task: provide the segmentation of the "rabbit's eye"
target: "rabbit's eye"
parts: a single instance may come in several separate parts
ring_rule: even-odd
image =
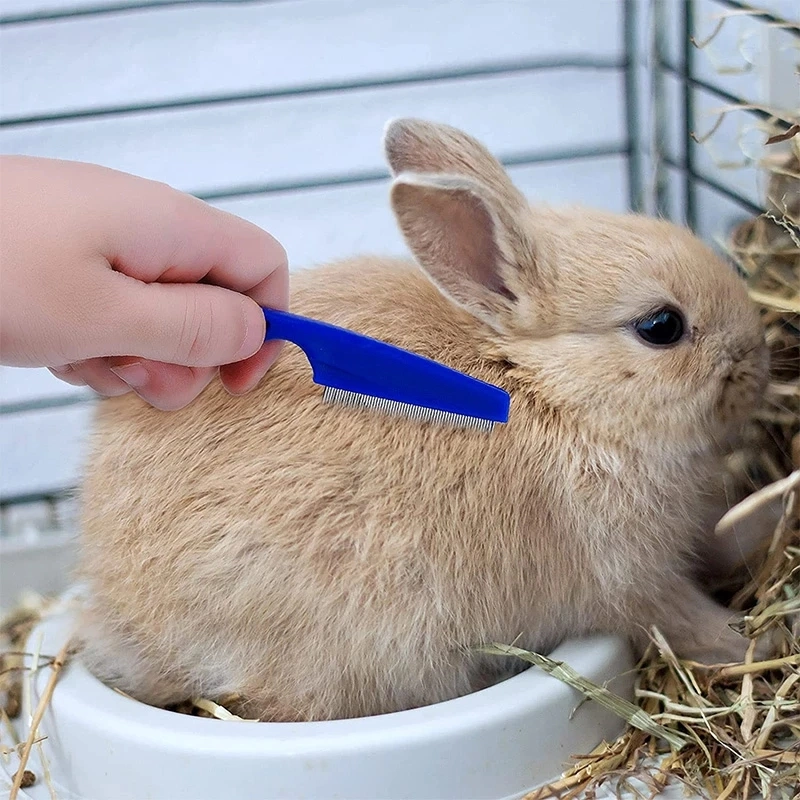
[[[641,339],[649,344],[657,346],[667,346],[675,344],[683,337],[685,327],[683,319],[679,312],[673,309],[664,307],[634,322],[633,327],[636,333]]]

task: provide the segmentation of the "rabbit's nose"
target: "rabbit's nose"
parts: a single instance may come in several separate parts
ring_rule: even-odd
[[[761,357],[763,349],[759,346],[739,350],[732,355],[725,377],[725,385],[727,390],[741,393],[742,399],[745,403],[754,395],[758,395],[765,389],[768,378],[768,363],[766,359]],[[767,351],[764,346],[763,351]]]
[[[733,365],[747,363],[755,367],[766,367],[769,359],[769,351],[763,334],[759,330],[758,334],[744,338],[733,339],[724,342],[724,354],[728,362]]]

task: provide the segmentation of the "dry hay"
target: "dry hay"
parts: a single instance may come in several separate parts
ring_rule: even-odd
[[[770,661],[752,662],[752,645],[744,663],[711,668],[678,659],[658,631],[653,631],[654,642],[639,664],[636,682],[636,717],[620,704],[602,703],[628,720],[628,730],[612,743],[603,742],[590,754],[578,756],[574,765],[559,780],[528,795],[525,799],[592,797],[602,785],[610,786],[622,796],[627,788],[636,797],[654,796],[669,783],[682,782],[699,796],[724,800],[728,798],[796,798],[800,782],[800,646],[798,642],[798,618],[800,614],[800,530],[797,519],[800,502],[800,472],[796,472],[785,494],[784,516],[768,546],[761,570],[735,596],[733,606],[748,607],[755,601],[744,620],[744,632],[751,637],[771,630],[781,643]],[[603,687],[575,687],[596,700]],[[547,667],[547,671],[575,686],[573,682]]]
[[[48,707],[59,676],[69,657],[69,641],[56,656],[50,657],[41,653],[37,645],[32,652],[26,650],[34,627],[53,606],[59,606],[58,602],[30,593],[23,598],[17,608],[7,615],[0,625],[0,672],[0,758],[8,776],[8,766],[13,764],[9,800],[16,800],[19,792],[38,782],[40,773],[52,799],[58,800],[51,778],[47,759],[42,748],[42,743],[47,737],[39,733],[40,724]],[[39,671],[49,667],[50,671],[46,684],[35,707],[32,707],[33,683]],[[27,735],[23,741],[11,721],[24,714],[27,719]],[[37,773],[27,767],[36,747]]]

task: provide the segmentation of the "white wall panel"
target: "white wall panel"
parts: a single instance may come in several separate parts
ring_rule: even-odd
[[[191,4],[197,0],[1,0],[0,5],[0,20],[29,19],[45,16],[67,16],[75,14],[110,11],[133,6],[139,7],[169,5],[180,3]],[[240,0],[210,0],[214,2],[237,2]]]
[[[301,88],[495,66],[522,60],[543,61],[595,57],[621,60],[620,0],[494,0],[487,2],[456,0],[295,0],[288,2],[245,4],[216,3],[148,9],[7,26],[0,34],[4,68],[0,80],[4,119],[145,104],[159,104],[225,95],[297,90]]]
[[[364,252],[395,254],[407,254],[389,205],[389,182],[381,180],[348,186],[324,187],[292,192],[278,192],[215,202],[214,205],[243,217],[273,233],[286,246],[292,266],[303,267]],[[555,205],[577,203],[624,212],[627,202],[626,163],[623,155],[541,163],[511,167],[508,172],[517,185],[533,200]]]
[[[5,497],[38,493],[48,493],[74,486],[79,476],[82,455],[93,406],[89,404],[3,415],[0,420],[0,496]]]
[[[16,368],[4,366],[0,366],[0,406],[11,404],[21,404],[42,401],[79,398],[88,396],[87,389],[73,386],[57,379],[45,369],[31,368]]]
[[[696,193],[696,228],[698,235],[711,244],[719,252],[723,254],[728,253],[728,242],[735,227],[743,221],[752,218],[753,214],[738,203],[713,189],[702,184],[698,184],[695,189]]]
[[[722,255],[726,255],[728,251],[728,243],[735,227],[744,221],[753,217],[752,213],[740,203],[702,183],[695,183],[694,188],[696,195],[696,233]],[[670,188],[675,200],[672,210],[675,219],[680,220],[682,213],[682,207],[679,201],[686,189],[687,176],[684,171],[671,167],[668,171]]]
[[[187,191],[203,194],[262,184],[320,183],[351,174],[385,172],[381,142],[385,121],[394,116],[414,115],[454,124],[483,140],[497,155],[564,153],[577,148],[622,147],[625,135],[623,86],[619,72],[565,68],[486,77],[212,105],[186,109],[120,115],[27,126],[11,126],[0,130],[0,151],[90,161],[163,181]]]

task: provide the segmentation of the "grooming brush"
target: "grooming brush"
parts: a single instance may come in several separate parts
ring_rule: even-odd
[[[323,402],[353,407],[362,407],[397,416],[406,416],[414,420],[491,431],[496,423],[507,423],[511,398],[504,390],[459,372],[432,360],[379,341],[330,324],[282,311],[263,309],[267,325],[266,340],[282,340],[292,342],[303,350],[312,368],[314,382],[324,387]]]

